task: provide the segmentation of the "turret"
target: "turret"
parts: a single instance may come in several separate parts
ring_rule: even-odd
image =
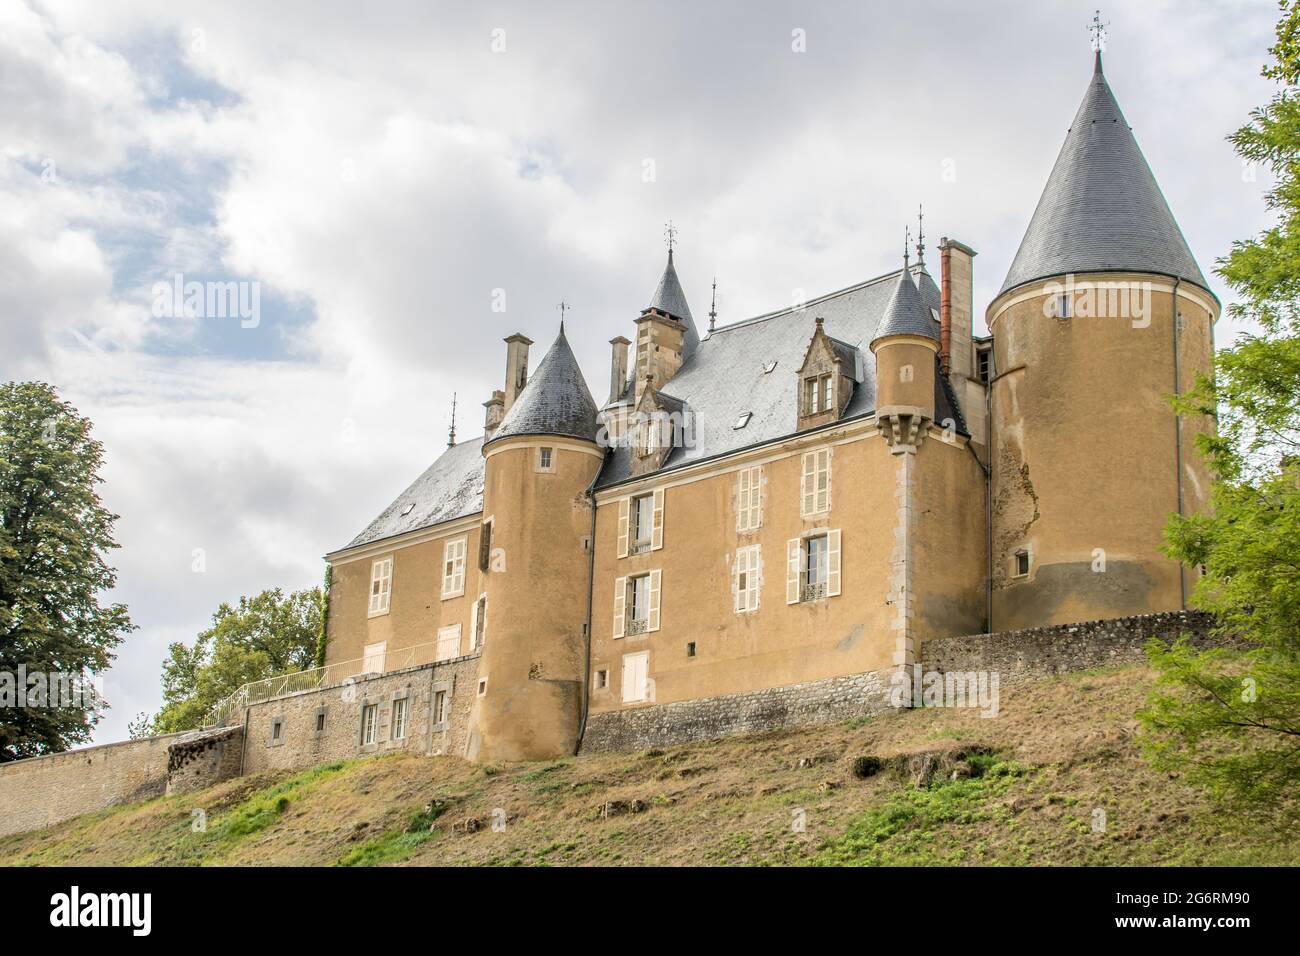
[[[596,407],[561,326],[562,331],[485,445],[484,523],[491,526],[486,581],[480,613],[486,621],[470,723],[469,759],[483,761],[554,758],[575,752],[585,689],[585,621],[592,512],[585,496],[605,456],[597,441]]]
[[[991,384],[992,626],[999,630],[1180,609],[1186,603],[1188,573],[1159,553],[1166,516],[1203,507],[1210,480],[1194,447],[1195,434],[1211,424],[1181,420],[1164,399],[1187,388],[1210,367],[1212,326],[1220,310],[1106,81],[1098,52],[1092,77],[1001,291],[988,307],[987,321],[994,338],[996,376]]]
[[[637,319],[635,399],[639,400],[647,382],[652,379],[656,387],[664,387],[699,344],[699,336],[674,265],[673,251],[670,247],[667,264],[650,302]]]
[[[875,357],[876,409],[877,424],[888,441],[898,449],[915,446],[924,435],[924,431],[935,415],[936,359],[940,345],[931,311],[925,304],[908,270],[904,268],[900,273],[891,297],[870,343],[870,349]]]

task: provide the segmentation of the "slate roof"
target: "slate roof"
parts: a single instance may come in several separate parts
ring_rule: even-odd
[[[815,328],[816,317],[823,317],[826,334],[862,354],[876,334],[904,270],[897,270],[808,302],[802,310],[786,309],[718,328],[707,336],[665,387],[686,404],[692,423],[694,444],[672,449],[661,471],[682,467],[792,435],[796,430],[798,393],[797,375]],[[875,404],[874,360],[856,361],[861,377],[841,421],[870,414]],[[917,283],[918,298],[931,315],[928,334],[938,338],[939,289],[928,273],[914,264],[908,276]],[[631,449],[621,445],[608,455],[597,485],[607,486],[630,478]],[[936,385],[938,419],[953,418],[964,435],[966,428],[949,387]],[[744,412],[752,413],[744,428],[732,427]],[[628,402],[630,384],[618,404]],[[771,361],[777,364],[770,373],[763,370]]]
[[[1208,284],[1192,254],[1103,74],[1098,53],[1093,75],[1002,288],[1002,292],[1048,276],[1104,271],[1140,271],[1178,276],[1209,291]]]
[[[685,327],[683,347],[683,356],[687,357],[698,347],[700,340],[688,303],[675,269],[672,250],[670,248],[666,267],[654,292],[647,310],[654,309],[667,314],[679,320]]]
[[[555,435],[576,437],[594,441],[597,436],[597,409],[577,361],[561,327],[559,335],[495,431],[486,444],[511,436],[534,435]]]
[[[915,282],[910,279],[904,271],[900,271],[898,279],[894,284],[893,293],[871,340],[871,344],[887,336],[910,335],[925,337],[939,341],[938,327],[933,320],[930,308],[923,300]]]
[[[483,438],[478,438],[450,447],[368,526],[341,551],[480,512],[483,507],[484,475]]]

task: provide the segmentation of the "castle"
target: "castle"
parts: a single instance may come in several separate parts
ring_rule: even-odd
[[[872,673],[914,663],[933,639],[1185,609],[1191,572],[1159,554],[1166,517],[1205,507],[1210,480],[1195,450],[1195,433],[1213,425],[1179,418],[1164,400],[1209,370],[1218,306],[1106,81],[1098,52],[1093,74],[1005,282],[985,311],[990,337],[973,336],[972,247],[942,239],[937,282],[920,249],[901,269],[780,311],[699,332],[670,250],[659,284],[635,321],[635,341],[613,338],[608,396],[595,402],[562,330],[530,373],[530,339],[507,337],[505,388],[487,400],[484,437],[451,446],[353,541],[326,557],[332,569],[326,667],[373,675],[430,662],[463,662],[457,681],[431,685],[430,727],[447,728],[454,697],[465,727],[446,748],[480,762],[574,754],[592,722],[604,715]],[[395,700],[360,705],[357,744],[404,735],[409,715]]]

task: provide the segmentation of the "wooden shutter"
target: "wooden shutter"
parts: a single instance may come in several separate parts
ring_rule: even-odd
[[[829,530],[827,537],[828,556],[827,563],[827,596],[838,596],[841,592],[841,530]]]
[[[665,493],[663,489],[658,489],[653,492],[651,550],[657,550],[663,548],[663,533]]]
[[[652,570],[649,575],[649,587],[647,623],[647,632],[659,631],[660,623],[661,570]]]
[[[816,513],[826,513],[830,507],[831,475],[831,449],[825,449],[816,453]]]
[[[799,538],[788,540],[787,549],[787,604],[799,603],[800,593],[800,583],[802,560],[802,543]]]
[[[763,483],[763,472],[761,466],[756,466],[750,469],[751,474],[750,487],[750,511],[749,526],[752,531],[760,528],[762,523]]]
[[[627,577],[620,577],[616,579],[613,606],[613,638],[618,639],[624,637],[625,627],[625,609]]]
[[[733,573],[733,602],[734,610],[738,613],[743,612],[747,609],[746,598],[746,590],[742,585],[741,576],[746,573],[747,569],[749,548],[741,548],[736,551]]]
[[[737,505],[737,531],[745,532],[751,529],[750,521],[751,509],[751,479],[752,469],[744,468],[738,474]]]
[[[815,513],[816,499],[815,479],[816,471],[816,452],[805,453],[802,459],[801,494],[801,516],[807,516]]]
[[[629,513],[630,499],[625,497],[619,500],[619,506],[617,530],[617,554],[620,559],[628,556],[629,546]]]

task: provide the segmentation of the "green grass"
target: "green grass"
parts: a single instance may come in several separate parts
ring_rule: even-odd
[[[426,843],[442,835],[442,829],[435,826],[435,821],[447,811],[448,804],[441,801],[433,801],[421,810],[411,814],[404,827],[389,831],[354,848],[337,861],[337,865],[347,867],[374,866],[398,862],[407,858]]]

